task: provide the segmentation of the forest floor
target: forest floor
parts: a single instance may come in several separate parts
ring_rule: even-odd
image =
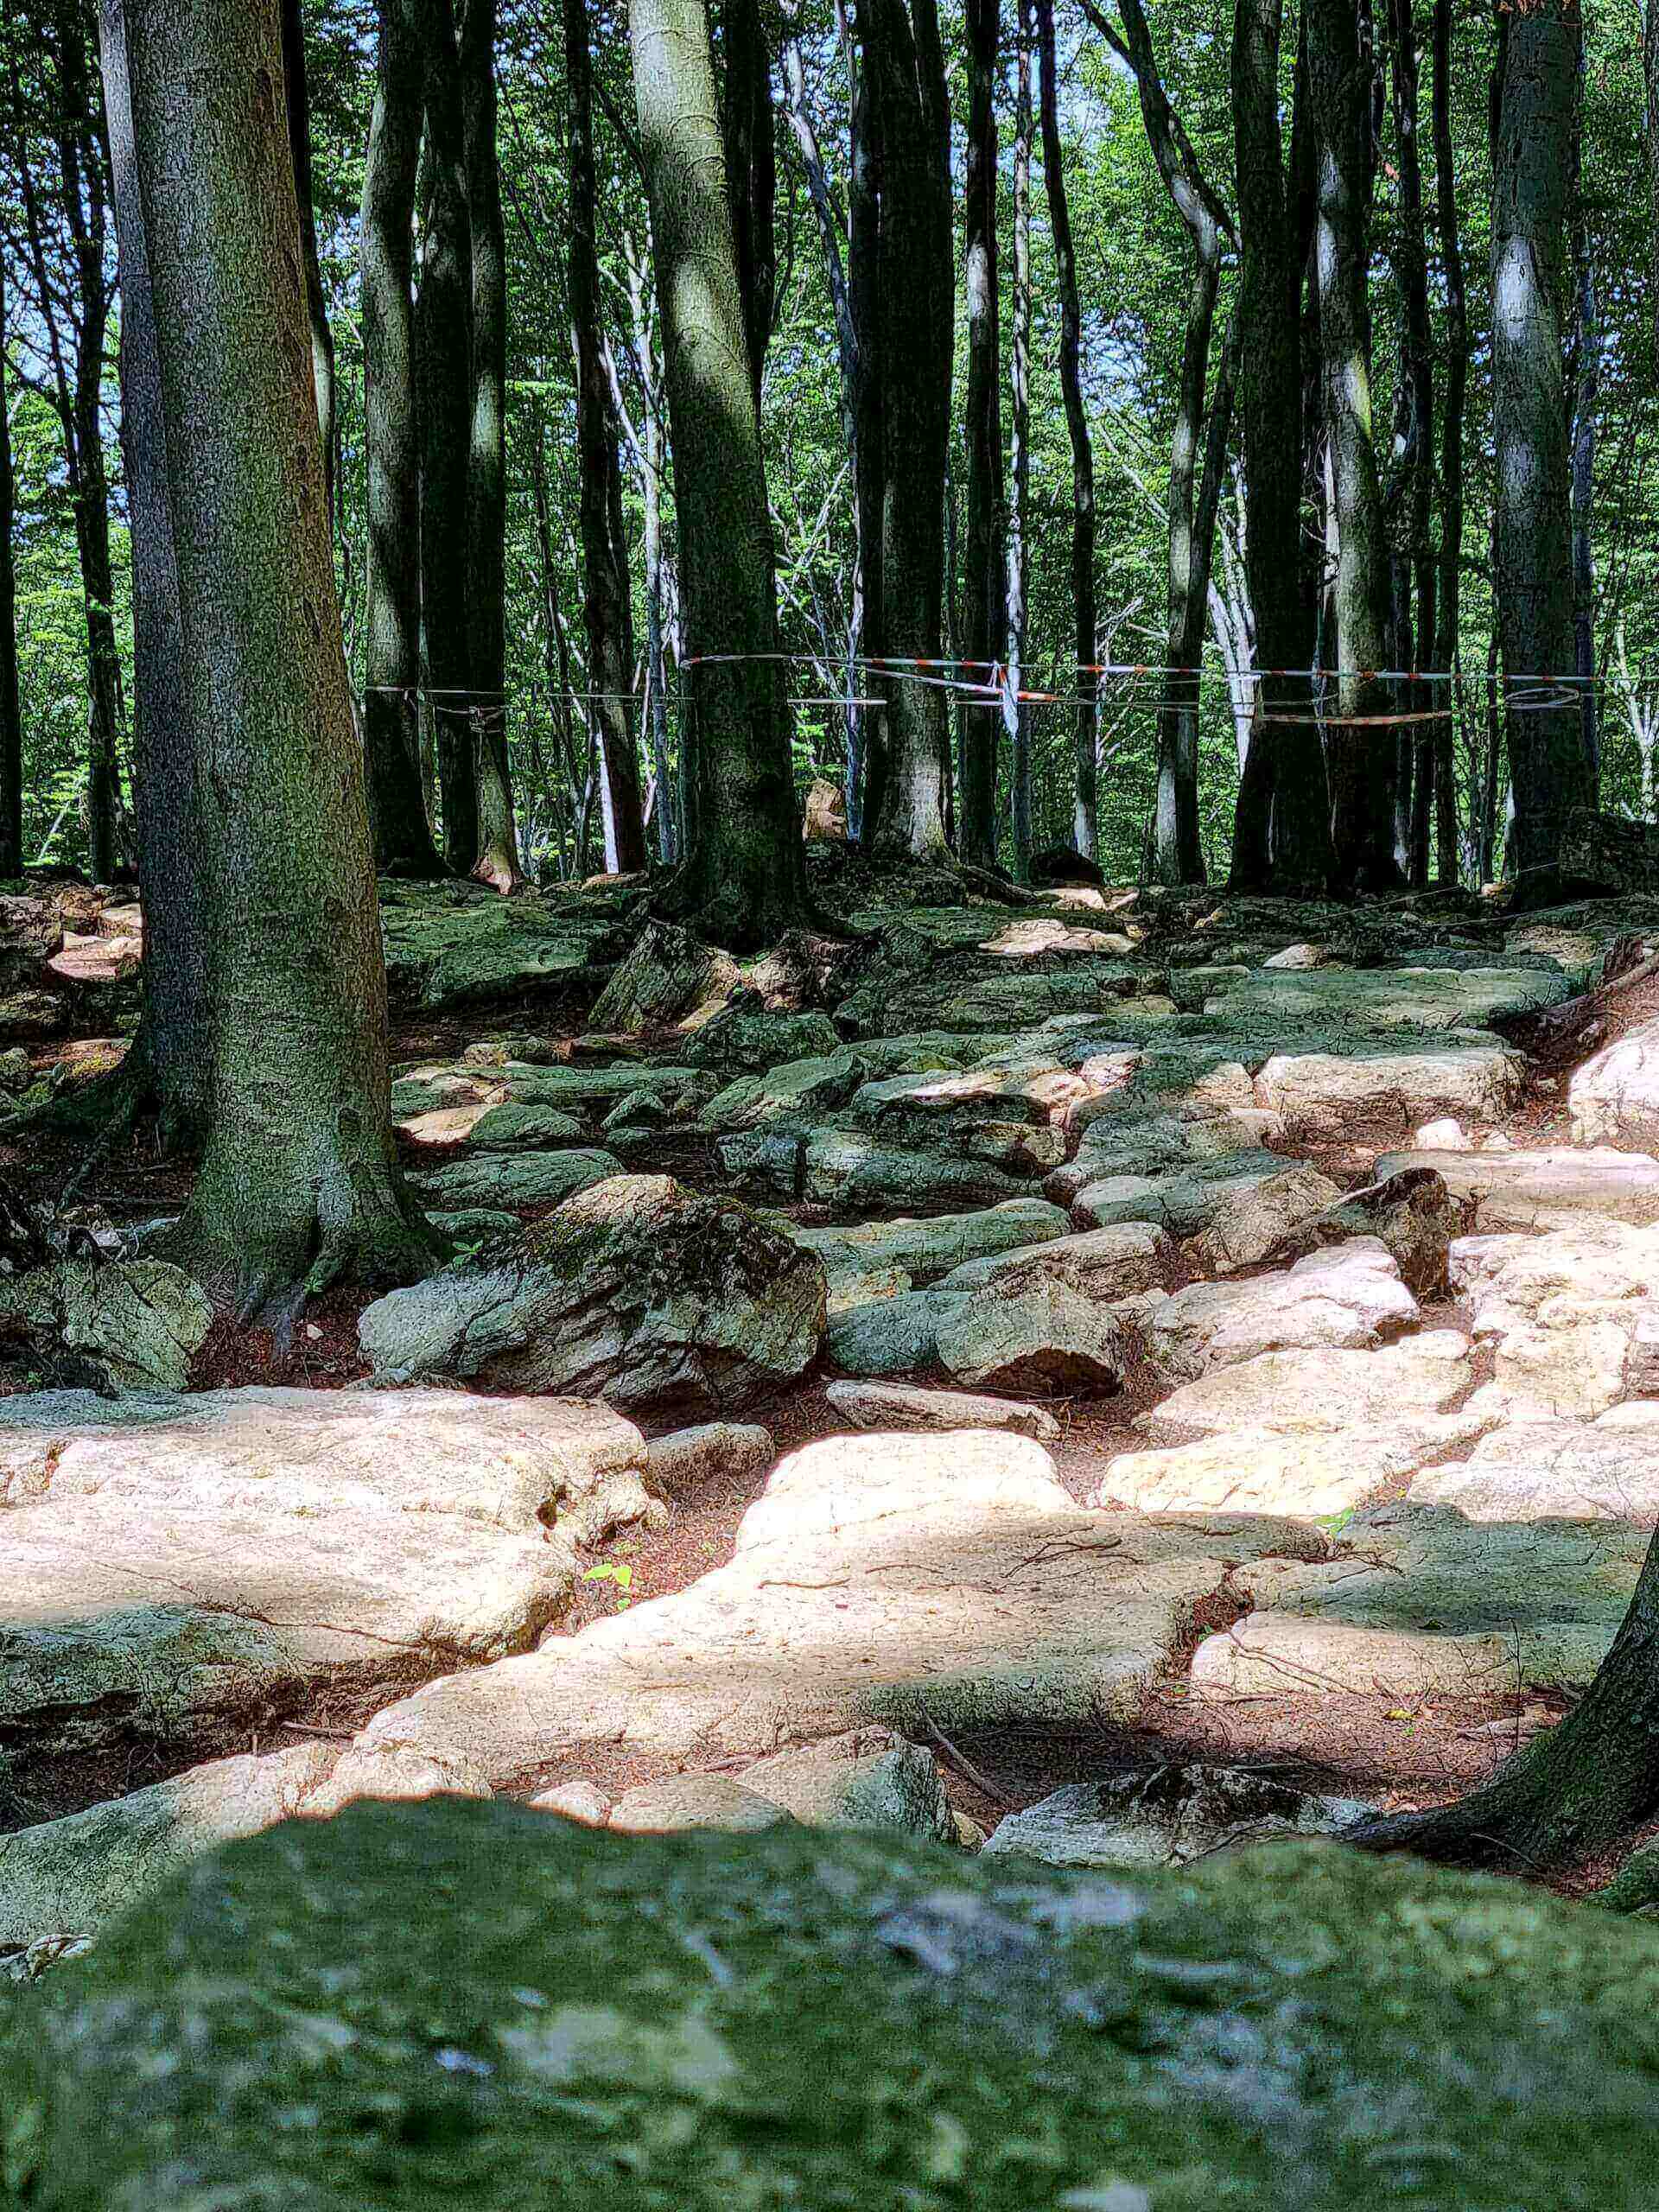
[[[1045,1689],[1025,1712],[1006,1694],[868,1707],[935,1757],[951,1808],[985,1832],[1066,1785],[1186,1764],[1252,1768],[1300,1789],[1398,1809],[1460,1795],[1571,1707],[1617,1625],[1659,1509],[1659,1464],[1638,1420],[1659,1385],[1644,1332],[1659,1300],[1659,977],[1605,998],[1567,1056],[1540,1017],[1597,983],[1611,948],[1659,936],[1659,902],[1601,900],[1522,919],[1495,902],[1440,893],[1348,907],[1071,887],[1002,906],[950,885],[867,880],[849,858],[818,858],[864,948],[829,982],[748,970],[619,1034],[592,1030],[593,1007],[640,925],[632,887],[599,884],[501,904],[440,888],[387,890],[399,1146],[412,1175],[466,1171],[468,1205],[533,1224],[560,1202],[522,1195],[524,1148],[493,1152],[434,1115],[535,1097],[537,1070],[680,1071],[701,1033],[735,1010],[777,1015],[782,1058],[704,1057],[696,1081],[668,1080],[664,1110],[620,1127],[601,1086],[572,1138],[619,1166],[765,1207],[794,1235],[920,1219],[951,1223],[1045,1195],[1067,1218],[1014,1249],[1055,1255],[1077,1238],[1150,1226],[1159,1236],[1158,1283],[1090,1287],[1122,1321],[1119,1357],[1083,1388],[1072,1339],[1001,1344],[952,1368],[938,1344],[905,1365],[882,1332],[930,1299],[948,1319],[940,1270],[831,1272],[830,1334],[804,1375],[753,1388],[732,1415],[769,1432],[765,1459],[713,1460],[700,1481],[590,1545],[543,1648],[569,1669],[594,1630],[645,1653],[654,1605],[686,1636],[684,1605],[743,1572],[746,1520],[792,1452],[854,1432],[828,1392],[837,1378],[983,1389],[1042,1408],[1059,1527],[1187,1531],[1214,1580],[1188,1577],[1131,1683],[1077,1712]],[[435,1656],[370,1681],[328,1666],[247,1720],[80,1739],[22,1764],[0,1829],[62,1816],[232,1752],[313,1744],[374,1749],[394,1738],[444,1758],[417,1682],[454,1665]],[[591,1728],[532,1732],[481,1760],[497,1795],[531,1797],[582,1783],[607,1802],[675,1776],[741,1774],[758,1748],[743,1730],[630,1728],[600,1700]],[[85,1139],[23,1129],[0,1139],[0,1176],[105,1236],[169,1216],[188,1196],[190,1163],[156,1159],[143,1130],[87,1164]],[[314,1303],[288,1342],[218,1325],[193,1355],[188,1389],[349,1390],[372,1375],[357,1326],[365,1300],[346,1290]],[[1450,1272],[1408,1291],[1400,1270],[1416,1231],[1386,1209],[1376,1218],[1386,1295],[1339,1275],[1309,1303],[1285,1271],[1299,1255],[1352,1254],[1364,1224],[1324,1225],[1345,1197],[1420,1161],[1443,1176]],[[131,1020],[132,972],[99,974],[97,914],[79,908],[72,1025],[113,1037]],[[32,1081],[60,1088],[115,1056],[61,1033],[29,1041]],[[992,1106],[939,1115],[927,1096],[876,1101],[899,1077],[975,1077],[988,1061]],[[779,1713],[769,1749],[836,1736],[810,1697]],[[841,1054],[848,1079],[804,1110],[791,1077]],[[1061,1640],[1101,1634],[1084,1566]],[[751,1141],[769,1132],[798,1147],[783,1185]],[[817,1167],[815,1147],[863,1147],[851,1178]],[[1396,1399],[1355,1367],[1406,1354]],[[43,1376],[27,1361],[0,1380],[22,1407]],[[1308,1447],[1274,1493],[1271,1467],[1287,1439]],[[677,1432],[683,1416],[635,1411],[647,1440]],[[816,1058],[789,1023],[831,1017]],[[1026,1160],[1007,1127],[1058,1140]],[[1416,1346],[1451,1363],[1426,1386]]]

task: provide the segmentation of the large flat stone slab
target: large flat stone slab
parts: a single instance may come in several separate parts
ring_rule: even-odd
[[[1469,1339],[1453,1330],[1418,1334],[1374,1351],[1335,1350],[1272,1351],[1217,1370],[1179,1389],[1136,1422],[1156,1445],[1175,1445],[1255,1427],[1286,1433],[1334,1431],[1447,1412],[1470,1388]]]
[[[1556,1004],[1571,995],[1573,982],[1560,969],[1495,967],[1455,969],[1434,967],[1357,970],[1330,967],[1310,969],[1262,969],[1228,977],[1205,995],[1205,1008],[1239,1020],[1331,1024],[1337,1027],[1436,1031],[1480,1027]]]
[[[335,1391],[252,1387],[188,1395],[106,1400],[86,1392],[55,1392],[0,1400],[0,1503],[34,1506],[92,1496],[185,1512],[196,1506],[312,1516],[377,1510],[461,1516],[523,1535],[556,1527],[570,1542],[592,1543],[645,1512],[644,1439],[635,1427],[607,1405],[574,1399],[478,1397],[449,1390]]]
[[[1574,1150],[1563,1148],[1541,1151],[1398,1151],[1379,1157],[1375,1170],[1379,1179],[1408,1167],[1429,1166],[1440,1173],[1454,1198],[1478,1202],[1478,1226],[1484,1231],[1548,1230],[1579,1215],[1606,1215],[1633,1227],[1659,1225],[1659,1158],[1606,1149]]]
[[[240,1507],[162,1507],[145,1498],[80,1496],[0,1515],[0,1735],[30,1751],[68,1749],[137,1734],[187,1741],[207,1722],[261,1718],[326,1681],[374,1682],[524,1650],[561,1611],[575,1583],[575,1560],[568,1545],[514,1535],[447,1515],[353,1510],[276,1514]]]
[[[1006,1252],[1065,1235],[1070,1225],[1064,1209],[1039,1198],[1020,1196],[986,1208],[915,1220],[901,1218],[843,1228],[798,1228],[791,1231],[797,1243],[818,1255],[830,1276],[877,1275],[893,1268],[907,1274],[917,1287],[927,1287],[966,1262]]]
[[[1475,1442],[1485,1426],[1483,1416],[1452,1414],[1382,1423],[1373,1428],[1288,1433],[1266,1429],[1230,1430],[1187,1446],[1117,1456],[1109,1465],[1090,1503],[1126,1505],[1143,1513],[1227,1510],[1328,1518],[1347,1513],[1384,1484],[1452,1451]]]
[[[1335,1130],[1355,1120],[1410,1128],[1427,1120],[1451,1115],[1490,1121],[1500,1119],[1518,1102],[1525,1089],[1526,1065],[1520,1053],[1490,1039],[1448,1037],[1442,1045],[1404,1050],[1357,1045],[1352,1049],[1288,1049],[1276,1052],[1261,1067],[1254,1084],[1255,1102],[1294,1129],[1313,1132]]]
[[[1649,1020],[1635,1026],[1625,1035],[1594,1055],[1573,1074],[1567,1089],[1573,1141],[1581,1145],[1611,1144],[1649,1147],[1659,1142],[1659,1021]]]
[[[1446,1508],[1473,1522],[1516,1523],[1611,1520],[1647,1530],[1659,1524],[1659,1402],[1620,1407],[1591,1422],[1517,1423],[1497,1430],[1478,1440],[1467,1460],[1440,1465],[1416,1474],[1408,1496],[1414,1505]]]
[[[613,1154],[599,1149],[576,1147],[549,1151],[487,1151],[453,1160],[441,1167],[410,1178],[424,1199],[445,1208],[486,1207],[512,1208],[539,1205],[558,1205],[583,1190],[623,1173],[621,1162]]]
[[[1363,1237],[1303,1257],[1291,1267],[1236,1282],[1193,1283],[1148,1310],[1141,1328],[1148,1353],[1161,1373],[1175,1381],[1192,1381],[1209,1371],[1275,1350],[1369,1349],[1417,1319],[1418,1305],[1402,1281],[1395,1262],[1379,1240]]]
[[[1200,1599],[1222,1583],[1225,1558],[1247,1558],[1294,1541],[1286,1523],[1219,1516],[1168,1525],[1075,1508],[1039,1445],[1020,1437],[967,1433],[828,1440],[787,1456],[742,1522],[733,1561],[678,1594],[641,1605],[503,1664],[435,1683],[377,1716],[346,1755],[336,1780],[370,1788],[378,1761],[409,1751],[467,1758],[498,1783],[601,1741],[705,1764],[873,1721],[916,1722],[925,1712],[946,1731],[1007,1721],[1082,1722],[1132,1711]]]

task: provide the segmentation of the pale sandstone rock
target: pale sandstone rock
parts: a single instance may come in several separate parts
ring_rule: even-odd
[[[646,1481],[656,1494],[671,1502],[696,1493],[715,1480],[756,1478],[770,1465],[776,1453],[770,1432],[759,1425],[716,1422],[681,1430],[652,1441],[647,1448]]]
[[[1581,1151],[1561,1148],[1544,1151],[1397,1152],[1378,1157],[1375,1172],[1380,1179],[1411,1166],[1429,1166],[1440,1173],[1454,1198],[1478,1202],[1478,1224],[1482,1231],[1552,1230],[1582,1216],[1609,1216],[1628,1226],[1659,1225],[1659,1159],[1602,1148]]]
[[[1638,1025],[1584,1063],[1573,1074],[1567,1087],[1573,1140],[1581,1145],[1608,1144],[1652,1146],[1659,1143],[1659,1021],[1649,1020]]]
[[[934,1755],[882,1728],[853,1732],[802,1749],[783,1751],[741,1770],[736,1778],[741,1786],[769,1800],[798,1821],[817,1826],[881,1828],[953,1844],[957,1840],[954,1821]]]
[[[1497,1042],[1464,1037],[1432,1050],[1380,1050],[1374,1047],[1351,1053],[1287,1050],[1268,1059],[1255,1080],[1255,1103],[1281,1116],[1292,1129],[1332,1130],[1352,1120],[1389,1120],[1402,1129],[1445,1109],[1488,1121],[1506,1112],[1518,1102],[1524,1090],[1527,1065],[1520,1054]]]
[[[1132,1773],[1100,1783],[1070,1784],[1039,1803],[1004,1818],[984,1847],[987,1856],[1014,1855],[1065,1866],[1179,1866],[1230,1847],[1276,1837],[1336,1834],[1373,1813],[1376,1808],[1362,1801],[1307,1793],[1248,1767],[1167,1765],[1149,1775]]]
[[[1329,1432],[1447,1412],[1469,1387],[1469,1339],[1456,1331],[1418,1334],[1378,1350],[1274,1351],[1218,1370],[1179,1389],[1135,1424],[1158,1445],[1173,1445],[1253,1427],[1287,1433]]]
[[[1054,1415],[1041,1406],[983,1395],[881,1382],[849,1380],[830,1382],[824,1395],[836,1414],[856,1428],[885,1432],[919,1430],[936,1433],[969,1429],[1002,1430],[1028,1436],[1046,1446],[1060,1442],[1063,1432]]]
[[[1452,1509],[1471,1522],[1614,1521],[1648,1529],[1659,1523],[1659,1434],[1654,1432],[1658,1407],[1622,1408],[1592,1422],[1519,1421],[1482,1438],[1466,1460],[1430,1468],[1415,1475],[1408,1496],[1414,1504]]]
[[[1119,1388],[1132,1347],[1122,1321],[1109,1306],[1063,1283],[1049,1281],[1024,1290],[994,1287],[960,1299],[939,1320],[935,1338],[938,1358],[947,1372],[965,1384],[1012,1390],[1054,1390],[1066,1393],[1109,1391]]]
[[[1109,1463],[1090,1503],[1127,1505],[1141,1512],[1248,1511],[1325,1518],[1349,1512],[1382,1484],[1476,1439],[1485,1430],[1485,1416],[1452,1414],[1382,1424],[1374,1429],[1289,1434],[1262,1429],[1227,1432],[1182,1447],[1121,1455]]]
[[[944,1293],[992,1293],[1003,1299],[1050,1287],[1062,1287],[1106,1303],[1160,1287],[1175,1256],[1167,1235],[1154,1223],[1122,1223],[963,1262],[947,1274],[938,1287]]]
[[[607,1824],[612,1801],[593,1783],[579,1779],[541,1791],[525,1801],[531,1809],[554,1813],[589,1826],[603,1826]]]
[[[791,1823],[791,1817],[783,1806],[723,1775],[692,1773],[638,1786],[624,1793],[611,1807],[607,1825],[615,1829],[651,1834],[704,1827],[751,1833]]]
[[[1162,1375],[1182,1382],[1267,1351],[1289,1349],[1366,1348],[1417,1319],[1418,1307],[1391,1256],[1377,1239],[1358,1238],[1298,1261],[1291,1268],[1236,1282],[1196,1283],[1173,1294],[1153,1311],[1144,1332],[1147,1353]]]

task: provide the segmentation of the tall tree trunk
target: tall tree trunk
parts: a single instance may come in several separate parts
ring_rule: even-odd
[[[383,872],[429,876],[443,873],[426,817],[417,758],[416,690],[421,680],[418,451],[410,305],[411,232],[425,61],[416,0],[381,0],[375,94],[365,170],[361,247],[367,520],[364,738],[376,867]]]
[[[777,271],[775,233],[776,157],[768,49],[758,0],[722,0],[721,23],[725,64],[722,111],[722,135],[747,357],[755,410],[760,414],[764,365],[773,322]]]
[[[353,732],[318,442],[291,157],[285,132],[278,0],[207,10],[182,0],[134,0],[128,25],[135,143],[155,313],[192,727],[204,748],[198,775],[201,849],[213,928],[211,1127],[199,1179],[170,1249],[224,1305],[246,1314],[290,1314],[300,1297],[346,1274],[373,1286],[413,1280],[432,1262],[424,1226],[401,1185],[390,1118],[384,974],[361,756]]]
[[[5,371],[7,310],[3,266],[0,268],[0,880],[17,877],[22,868],[22,738],[16,615],[15,517],[16,493]]]
[[[478,852],[471,874],[505,894],[522,887],[508,753],[509,704],[505,690],[505,470],[506,268],[497,133],[495,59],[497,0],[467,0],[460,32],[460,70],[472,262],[472,394],[467,516],[468,651],[476,726],[474,760],[478,806]]]
[[[1021,0],[1016,67],[1016,112],[1014,172],[1014,248],[1011,379],[1013,491],[1007,542],[1007,608],[1010,687],[1016,700],[1011,779],[1011,819],[1014,874],[1021,884],[1029,881],[1033,845],[1030,709],[1023,701],[1028,623],[1027,551],[1030,460],[1030,351],[1032,310],[1031,226],[1031,161],[1033,137],[1032,0]],[[1066,375],[1067,327],[1065,321],[1066,270],[1072,264],[1063,180],[1045,136],[1045,168],[1052,213],[1058,188],[1062,219],[1054,223],[1056,253],[1061,268],[1063,380]],[[1085,777],[1080,753],[1078,772],[1078,815],[1081,821]],[[1043,91],[1046,129],[1049,80],[1045,75]],[[1092,772],[1087,780],[1092,836]],[[1093,772],[1093,748],[1090,741],[1087,767]],[[1088,581],[1092,592],[1092,543]]]
[[[858,16],[868,147],[875,187],[874,301],[877,335],[859,334],[866,380],[879,376],[880,512],[879,653],[936,660],[943,648],[945,579],[941,525],[949,449],[954,291],[949,110],[935,0],[861,0]],[[870,748],[864,826],[867,842],[878,852],[915,857],[941,857],[947,849],[950,752],[944,690],[936,683],[888,677],[882,739]],[[868,433],[861,424],[861,466],[865,465]]]
[[[165,1148],[194,1148],[207,1128],[214,1031],[210,1006],[209,933],[196,777],[204,750],[191,719],[193,702],[185,669],[178,566],[169,499],[161,369],[133,128],[124,0],[101,0],[101,66],[118,236],[121,302],[121,429],[132,563],[135,789],[140,891],[144,925],[142,1025],[129,1058],[140,1095],[155,1103]]]
[[[1001,55],[1001,0],[965,0],[968,99],[963,218],[963,270],[968,346],[965,406],[965,564],[963,651],[978,680],[986,681],[1003,656],[1007,635],[1007,574],[1003,524],[1005,497],[1001,412],[1000,306],[998,269],[998,144],[995,92]],[[959,710],[958,847],[963,859],[983,868],[995,865],[996,851],[995,785],[1000,711],[994,700],[966,700]]]
[[[638,445],[641,486],[652,770],[656,784],[655,820],[659,854],[664,864],[674,865],[682,849],[676,799],[669,769],[666,589],[670,573],[663,543],[662,500],[664,467],[663,401],[652,329],[647,263],[631,236],[626,241],[633,350],[642,389],[642,437]]]
[[[334,472],[337,442],[334,348],[321,276],[316,231],[306,57],[301,0],[281,0],[287,119],[295,171],[319,426],[330,514],[334,512]]]
[[[1071,553],[1075,705],[1073,842],[1080,855],[1094,859],[1098,850],[1096,761],[1098,743],[1097,683],[1091,671],[1096,653],[1096,514],[1092,443],[1082,385],[1081,315],[1074,248],[1059,129],[1058,79],[1052,0],[1035,0],[1035,20],[1039,60],[1039,91],[1045,188],[1057,268],[1060,312],[1059,370],[1072,467],[1072,524]]]
[[[1243,338],[1237,386],[1248,520],[1247,566],[1255,622],[1257,665],[1267,670],[1306,668],[1313,643],[1310,606],[1303,587],[1300,502],[1302,442],[1300,302],[1304,261],[1281,146],[1279,92],[1282,0],[1236,0],[1231,64],[1240,246],[1238,321]],[[1328,786],[1318,733],[1308,725],[1311,694],[1301,679],[1266,674],[1260,678],[1255,730],[1241,779],[1231,880],[1235,890],[1322,890],[1334,875]]]
[[[593,147],[588,20],[585,0],[563,0],[569,162],[568,289],[576,369],[576,421],[588,667],[601,751],[607,868],[618,874],[643,870],[647,861],[638,772],[632,700],[632,658],[626,640],[629,585],[626,566],[618,563],[611,517],[613,497],[620,503],[618,429],[605,365],[595,226],[596,188]]]
[[[782,67],[786,112],[801,159],[818,234],[836,325],[842,436],[855,490],[855,547],[848,642],[848,707],[846,711],[845,790],[849,837],[857,842],[861,835],[864,709],[853,702],[862,690],[857,664],[865,645],[866,570],[859,435],[860,352],[847,270],[848,245],[829,181],[817,128],[810,108],[798,32],[799,0],[785,0]],[[858,156],[855,143],[853,158],[855,192]],[[849,51],[848,65],[855,71],[855,59]]]
[[[715,100],[706,0],[635,0],[630,14],[633,69],[663,335],[690,657],[694,804],[689,810],[691,843],[666,902],[678,917],[717,942],[747,950],[770,944],[807,917],[804,849],[794,791],[783,677],[777,654],[776,595],[767,496]]]
[[[1387,725],[1390,688],[1373,673],[1385,665],[1389,620],[1389,565],[1371,416],[1369,300],[1370,158],[1370,82],[1362,58],[1353,0],[1308,0],[1308,64],[1318,177],[1317,261],[1324,379],[1338,544],[1335,592],[1339,671],[1338,711],[1328,740],[1338,880],[1366,892],[1394,888],[1402,880],[1395,853],[1395,733]]]
[[[1510,692],[1507,731],[1514,800],[1516,899],[1522,907],[1550,903],[1560,893],[1560,855],[1567,818],[1575,807],[1594,804],[1594,787],[1575,701],[1541,703],[1536,677],[1557,678],[1575,666],[1569,428],[1563,369],[1563,343],[1569,308],[1567,226],[1580,20],[1576,0],[1540,0],[1524,12],[1500,15],[1492,213],[1493,402],[1497,442],[1496,556],[1497,619]]]
[[[474,698],[468,620],[468,502],[472,404],[472,248],[458,46],[453,0],[424,0],[424,159],[422,164],[423,244],[415,323],[420,453],[419,561],[424,674],[435,741],[445,857],[456,874],[469,874],[480,853],[476,758],[479,717]]]
[[[1431,537],[1434,475],[1433,357],[1427,299],[1427,255],[1421,166],[1419,52],[1412,0],[1390,0],[1394,101],[1400,181],[1400,215],[1396,266],[1404,324],[1395,478],[1387,497],[1397,512],[1393,535],[1395,639],[1391,654],[1396,667],[1448,665],[1433,660],[1437,643],[1436,596],[1439,579]],[[1399,755],[1406,770],[1398,779],[1396,810],[1409,798],[1404,846],[1409,879],[1421,887],[1428,880],[1430,820],[1434,788],[1435,722],[1414,723]],[[1407,712],[1421,713],[1452,705],[1449,686],[1403,686],[1400,702]]]
[[[1441,519],[1433,667],[1440,677],[1427,702],[1449,710],[1453,703],[1449,674],[1458,664],[1460,638],[1461,570],[1464,519],[1463,442],[1469,346],[1465,270],[1456,197],[1455,162],[1451,118],[1452,0],[1433,0],[1433,127],[1438,229],[1445,297],[1446,372],[1440,443]],[[1449,713],[1433,727],[1437,874],[1443,885],[1459,880],[1459,853],[1453,727]]]
[[[1599,695],[1595,679],[1595,588],[1593,536],[1596,446],[1602,366],[1602,339],[1596,276],[1589,236],[1583,185],[1584,41],[1580,32],[1573,128],[1573,318],[1570,357],[1573,362],[1571,493],[1575,656],[1582,742],[1592,783],[1599,783],[1600,745]]]

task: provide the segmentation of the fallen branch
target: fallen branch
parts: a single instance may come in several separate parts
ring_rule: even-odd
[[[1014,1809],[1014,1801],[994,1783],[963,1754],[940,1730],[924,1706],[918,1708],[920,1718],[942,1752],[963,1777],[993,1802],[1006,1809]]]

